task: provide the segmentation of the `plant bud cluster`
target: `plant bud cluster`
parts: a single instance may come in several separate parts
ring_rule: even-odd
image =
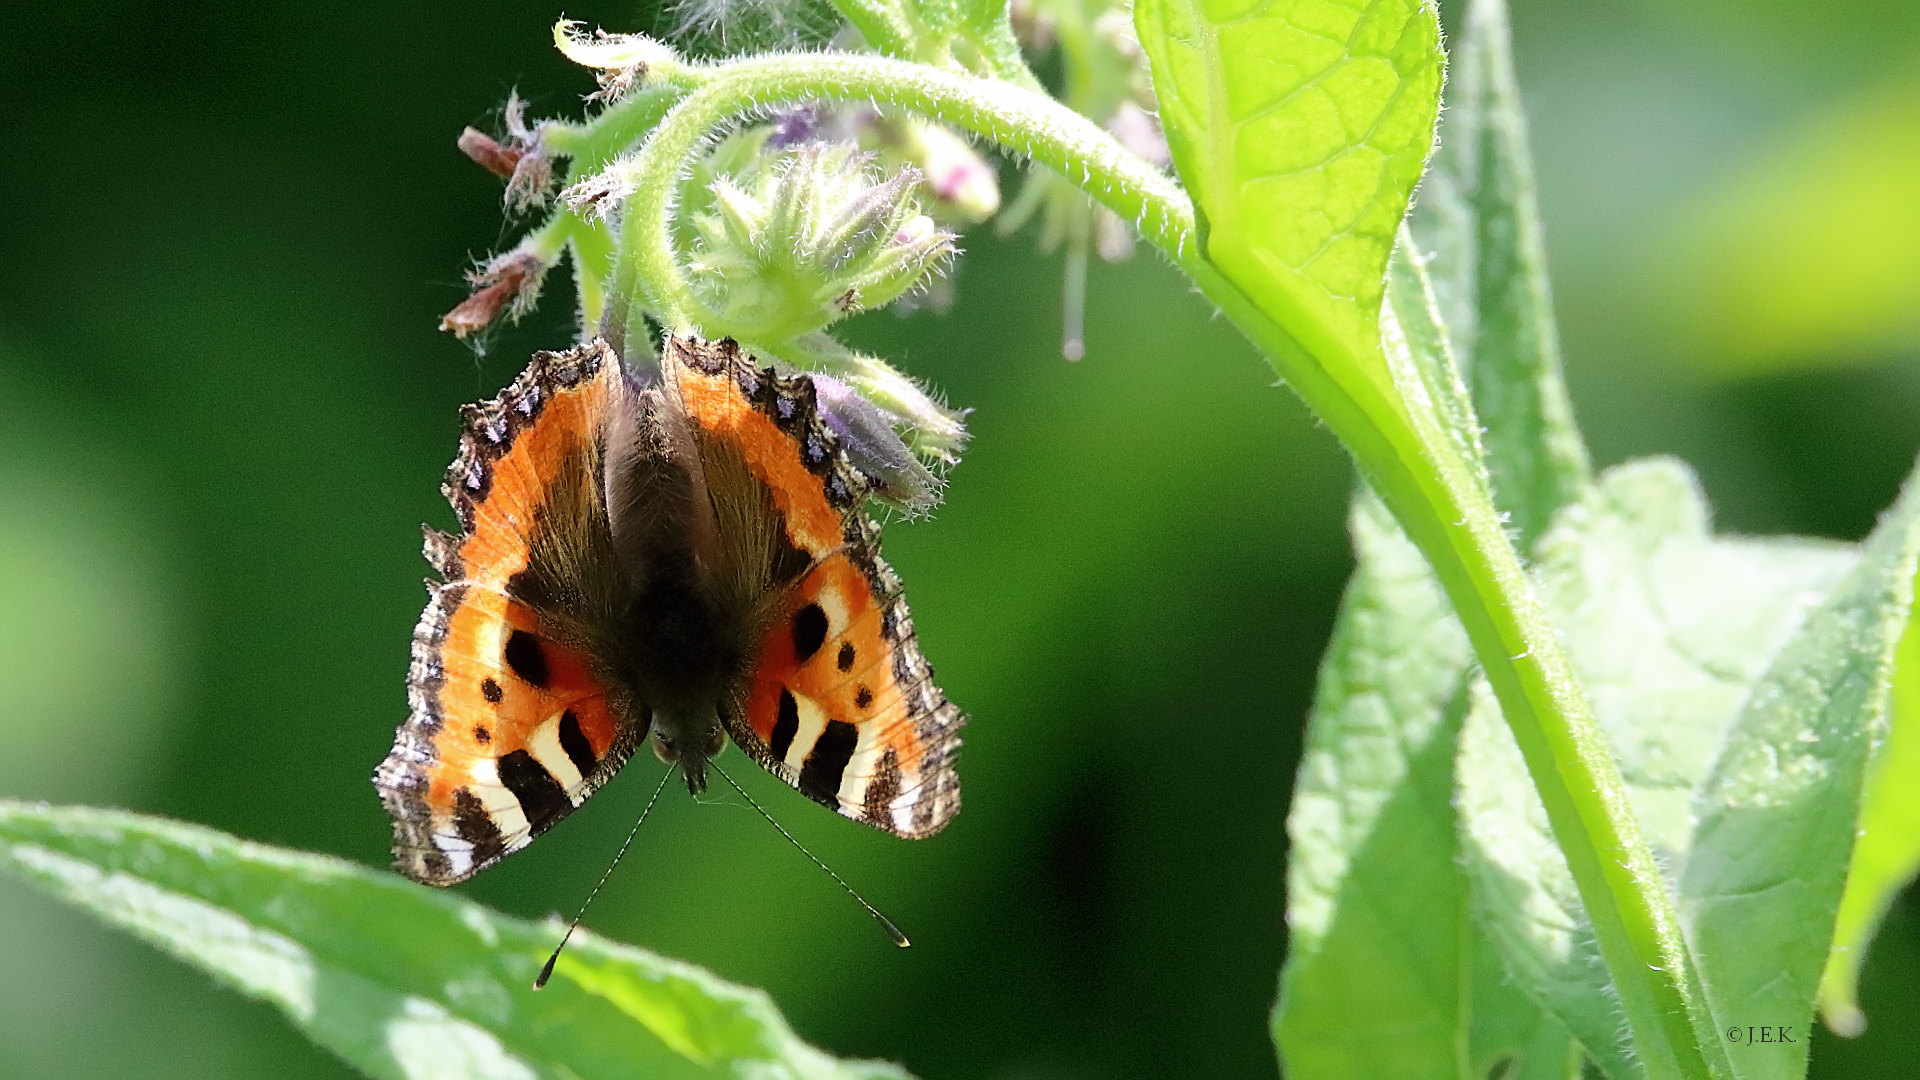
[[[718,319],[712,330],[750,341],[782,342],[816,332],[853,312],[883,306],[925,283],[955,255],[955,237],[922,212],[916,194],[922,174],[906,165],[885,180],[876,175],[872,156],[846,143],[805,142],[790,149],[761,150],[744,168],[714,178],[705,207],[687,216],[694,239],[688,267],[693,288]]]
[[[565,21],[553,27],[556,47],[596,75],[595,114],[583,122],[527,122],[517,94],[506,105],[503,133],[467,129],[457,142],[462,152],[506,181],[506,204],[515,211],[550,205],[546,222],[469,275],[473,293],[444,317],[441,326],[464,338],[530,309],[548,272],[566,255],[574,261],[584,335],[604,334],[635,363],[645,364],[649,345],[628,335],[663,321],[710,338],[733,337],[765,359],[814,372],[824,413],[877,486],[876,495],[915,514],[938,502],[942,471],[956,462],[967,438],[963,417],[884,361],[849,349],[826,332],[847,315],[902,301],[944,307],[952,289],[941,277],[958,253],[954,230],[999,216],[1003,232],[1041,214],[1043,248],[1068,247],[1066,354],[1078,358],[1086,254],[1122,259],[1132,250],[1127,226],[1048,170],[1037,169],[1014,204],[1003,208],[997,169],[950,127],[883,102],[810,102],[781,106],[681,162],[668,200],[671,264],[662,259],[657,238],[627,251],[634,191],[663,191],[660,163],[642,152],[652,131],[681,101],[722,79],[729,60],[705,61],[646,34],[610,34]],[[1114,0],[1015,0],[1001,29],[957,21],[945,0],[885,0],[900,18],[854,28],[816,0],[696,0],[680,5],[679,45],[722,55],[772,46],[891,54],[985,78],[1034,81],[1018,57],[1015,32],[1030,49],[1060,48],[1070,106],[1106,127],[1128,148],[1158,164],[1168,159],[1127,6]],[[554,202],[556,161],[565,164],[565,188]],[[877,29],[905,37],[868,40],[861,33]]]

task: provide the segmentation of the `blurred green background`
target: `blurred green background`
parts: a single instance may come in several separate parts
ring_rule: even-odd
[[[536,348],[566,343],[571,315],[560,277],[541,312],[479,355],[433,329],[471,259],[505,245],[497,182],[453,150],[462,124],[489,125],[514,86],[543,114],[573,114],[590,81],[551,51],[547,29],[559,13],[618,29],[652,24],[633,4],[512,2],[340,8],[282,3],[14,8],[0,27],[0,608],[0,795],[116,805],[203,822],[248,837],[384,865],[389,829],[367,779],[403,714],[407,640],[422,603],[418,524],[452,521],[436,487],[457,439],[456,405],[494,393]],[[973,409],[974,446],[936,520],[890,528],[887,543],[946,691],[968,712],[965,813],[938,839],[910,845],[835,819],[760,776],[754,788],[792,830],[915,936],[899,950],[743,806],[672,800],[642,834],[589,924],[770,991],[803,1036],[839,1054],[891,1057],[931,1080],[1273,1075],[1265,1024],[1283,951],[1284,810],[1315,669],[1350,561],[1342,524],[1350,480],[1344,455],[1235,337],[1154,257],[1093,269],[1086,361],[1058,359],[1060,260],[980,230],[968,236],[950,312],[867,316],[850,334]],[[1920,447],[1920,7],[1909,0],[1521,2],[1514,15],[1573,395],[1599,461],[1672,451],[1696,464],[1727,530],[1861,537]],[[265,1008],[0,878],[0,1076],[346,1076]],[[603,867],[659,768],[645,758],[564,827],[464,890],[510,913],[570,912]],[[1815,1077],[1920,1076],[1920,904],[1897,904],[1865,970],[1866,1036],[1815,1039]]]

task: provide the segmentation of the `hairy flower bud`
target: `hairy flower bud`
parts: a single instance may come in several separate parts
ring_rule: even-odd
[[[874,494],[911,515],[925,513],[939,502],[943,484],[939,473],[957,463],[969,437],[964,425],[965,411],[946,408],[916,382],[879,359],[850,349],[825,333],[817,333],[790,344],[785,359],[813,372],[824,415],[861,471],[876,482]]]
[[[923,283],[954,253],[954,237],[920,212],[914,195],[921,175],[906,167],[885,181],[870,175],[870,157],[847,145],[811,143],[761,154],[742,170],[712,182],[708,204],[691,218],[696,240],[689,264],[692,286],[720,321],[717,329],[746,340],[773,342],[790,340],[821,329],[853,311],[883,306]]]
[[[531,309],[538,298],[544,279],[552,264],[533,252],[520,247],[492,258],[487,264],[468,275],[468,280],[475,288],[469,297],[442,317],[439,328],[463,339],[490,326],[505,308],[510,318],[517,319]]]
[[[965,411],[953,410],[938,402],[915,381],[879,359],[850,349],[825,334],[813,335],[801,343],[809,367],[835,377],[885,414],[900,431],[905,443],[921,458],[945,465],[955,464],[969,437],[964,425]]]
[[[996,170],[963,139],[945,126],[910,116],[885,116],[868,109],[855,122],[863,144],[877,150],[882,165],[911,165],[924,176],[924,186],[934,199],[936,213],[943,217],[971,224],[985,221],[998,211],[1001,199]]]
[[[458,149],[476,163],[508,181],[503,200],[512,209],[521,210],[544,205],[553,183],[552,164],[538,128],[530,128],[525,121],[525,102],[515,94],[510,95],[505,110],[507,137],[503,143],[473,127],[466,127],[457,141]]]
[[[896,419],[847,384],[830,375],[815,373],[813,377],[822,418],[841,439],[842,447],[857,468],[875,484],[874,494],[911,514],[922,514],[938,503],[943,482],[915,456],[895,428]]]

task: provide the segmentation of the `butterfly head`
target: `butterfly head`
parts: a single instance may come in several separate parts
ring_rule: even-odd
[[[687,722],[683,717],[668,718],[656,714],[651,742],[655,755],[666,764],[679,766],[691,794],[698,795],[707,788],[706,763],[724,749],[726,737],[716,711],[701,721]]]

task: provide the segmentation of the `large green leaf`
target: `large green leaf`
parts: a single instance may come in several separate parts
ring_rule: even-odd
[[[1505,514],[1523,552],[1531,547],[1558,508],[1578,496],[1590,481],[1590,469],[1562,379],[1526,125],[1514,79],[1505,0],[1471,0],[1461,33],[1452,40],[1438,151],[1423,182],[1410,221],[1416,245],[1424,255],[1447,332],[1485,430],[1482,440],[1496,503]]]
[[[1564,1027],[1511,984],[1490,942],[1466,917],[1467,882],[1460,868],[1451,780],[1473,658],[1464,634],[1427,564],[1371,496],[1357,498],[1351,521],[1358,563],[1323,665],[1290,817],[1289,954],[1273,1026],[1288,1076],[1563,1080],[1578,1074],[1583,1055]],[[1564,485],[1532,485],[1517,492],[1543,520],[1584,481],[1584,453],[1564,413],[1548,416],[1537,411],[1565,398],[1556,363],[1491,363],[1469,393],[1439,315],[1438,288],[1421,253],[1446,244],[1474,244],[1481,217],[1510,221],[1530,212],[1501,202],[1531,187],[1507,172],[1524,167],[1524,144],[1508,143],[1506,151],[1457,184],[1456,236],[1412,238],[1403,230],[1388,270],[1383,349],[1437,416],[1462,461],[1483,460],[1476,409],[1488,407],[1485,445],[1570,471]],[[1504,57],[1504,10],[1485,3],[1456,50],[1472,64]],[[1466,288],[1496,296],[1530,291],[1540,264],[1510,259],[1477,267]],[[1547,440],[1572,440],[1573,460],[1546,444]],[[1477,96],[1449,112],[1490,108]],[[1498,49],[1479,42],[1492,32],[1503,36]]]
[[[1471,669],[1471,650],[1427,564],[1375,500],[1363,494],[1354,504],[1352,528],[1359,565],[1349,585],[1320,676],[1290,818],[1289,953],[1273,1028],[1286,1073],[1296,1080],[1363,1076],[1383,1080],[1474,1080],[1517,1065],[1526,1080],[1568,1080],[1570,1041],[1564,1029],[1508,984],[1497,959],[1467,919],[1467,883],[1460,871],[1452,805],[1453,757]]]
[[[1857,980],[1867,946],[1893,898],[1920,872],[1920,632],[1916,632],[1917,619],[1910,617],[1899,647],[1892,691],[1892,714],[1888,739],[1870,768],[1861,808],[1858,833],[1820,994],[1821,1011],[1829,1027],[1842,1035],[1858,1035],[1868,1020],[1857,1002]]]
[[[1910,482],[1898,502],[1866,541],[1858,567],[1841,583],[1756,685],[1694,807],[1699,820],[1680,881],[1680,909],[1717,1021],[1726,1028],[1785,1027],[1793,1041],[1730,1040],[1736,1070],[1748,1080],[1783,1080],[1804,1075],[1816,988],[1827,960],[1853,847],[1867,765],[1874,747],[1886,734],[1897,646],[1912,613],[1916,564],[1920,559],[1920,483]]]
[[[1358,365],[1384,388],[1388,383],[1380,358],[1378,319],[1387,260],[1408,201],[1430,151],[1442,73],[1436,11],[1418,0],[1137,0],[1134,18],[1153,68],[1162,121],[1182,180],[1192,195],[1201,227],[1202,253],[1225,277],[1322,363]]]
[[[1464,635],[1423,559],[1375,500],[1362,496],[1355,501],[1351,525],[1359,565],[1349,585],[1322,667],[1288,824],[1291,843],[1288,888],[1289,949],[1273,1031],[1287,1075],[1303,1080],[1357,1076],[1455,1078],[1456,1038],[1465,1009],[1459,972],[1468,942],[1465,885],[1458,873],[1450,803],[1453,748],[1463,709],[1447,710],[1463,691],[1472,653]]]
[[[1290,819],[1289,954],[1272,1026],[1289,1077],[1479,1080],[1494,1071],[1531,1080],[1564,1080],[1577,1073],[1580,1057],[1565,1029],[1511,985],[1489,943],[1467,919],[1468,884],[1461,871],[1452,796],[1453,760],[1472,670],[1472,651],[1427,563],[1375,499],[1363,492],[1354,505],[1352,527],[1358,561],[1321,671]],[[1447,422],[1463,459],[1478,459],[1473,406],[1453,364],[1420,257],[1403,241],[1390,270],[1383,341],[1389,360]]]
[[[1675,881],[1712,1014],[1694,1020],[1724,1041],[1726,1027],[1787,1026],[1798,1032],[1798,1046],[1727,1044],[1737,1076],[1796,1077],[1804,1070],[1807,1020],[1839,900],[1866,754],[1883,716],[1893,647],[1911,606],[1914,553],[1920,542],[1920,499],[1909,495],[1860,555],[1839,545],[1791,540],[1734,540],[1709,536],[1704,505],[1687,474],[1671,463],[1649,462],[1614,469],[1588,498],[1562,515],[1541,543],[1540,589],[1566,639],[1622,772],[1633,808],[1670,879]],[[1463,734],[1459,794],[1475,903],[1519,983],[1572,1029],[1611,1077],[1639,1076],[1639,1066],[1617,1038],[1622,1022],[1571,879],[1535,799],[1515,800],[1526,772],[1490,701],[1481,693]]]
[[[838,1062],[799,1040],[764,993],[726,983],[701,969],[579,932],[545,990],[530,987],[561,928],[511,919],[447,894],[333,858],[269,848],[197,826],[102,809],[36,807],[0,799],[0,866],[143,938],[247,995],[270,1002],[315,1041],[375,1078],[508,1080],[718,1076],[898,1080],[906,1075],[888,1064]]]
[[[1540,542],[1539,591],[1562,632],[1622,773],[1635,814],[1664,868],[1684,866],[1689,848],[1692,802],[1752,686],[1820,597],[1833,587],[1855,560],[1846,547],[1814,542],[1713,538],[1703,498],[1685,467],[1658,459],[1612,469],[1583,501],[1566,510]],[[1547,826],[1544,810],[1526,785],[1526,769],[1489,693],[1480,693],[1463,736],[1458,793],[1477,910],[1519,983],[1573,1031],[1607,1074],[1617,1080],[1642,1073],[1618,1035],[1625,1025],[1571,876]]]

